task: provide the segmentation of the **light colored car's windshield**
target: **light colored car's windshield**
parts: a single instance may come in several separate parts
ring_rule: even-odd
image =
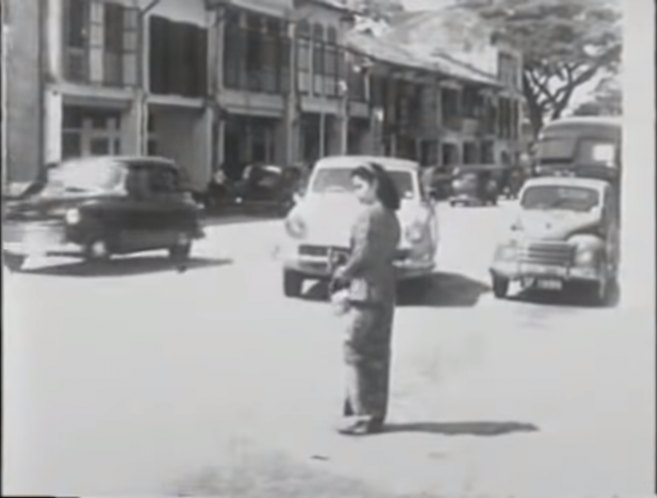
[[[313,180],[311,189],[313,193],[348,193],[353,191],[353,185],[351,176],[353,169],[351,168],[327,168],[318,170]],[[394,182],[401,199],[411,199],[415,198],[415,194],[411,172],[401,171],[387,171]]]
[[[557,209],[581,212],[589,211],[599,204],[599,193],[595,190],[581,187],[559,186],[538,186],[528,188],[525,192],[521,200],[521,205],[524,209],[541,210]]]
[[[69,192],[85,192],[114,190],[121,184],[124,174],[124,169],[120,164],[111,161],[91,160],[82,160],[62,163],[50,168],[47,175],[47,180],[43,194],[62,191]]]

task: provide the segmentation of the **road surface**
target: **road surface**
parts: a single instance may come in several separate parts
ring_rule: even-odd
[[[487,270],[494,245],[509,218],[509,205],[496,208],[441,208],[439,267],[429,293],[420,301],[404,300],[397,309],[394,332],[394,356],[388,431],[368,438],[347,438],[332,431],[342,397],[341,319],[332,315],[319,287],[310,283],[305,299],[287,299],[282,296],[280,268],[272,253],[283,224],[279,221],[236,220],[208,227],[208,237],[196,246],[189,270],[178,274],[159,253],[120,259],[107,268],[61,261],[30,261],[26,273],[4,275],[4,376],[3,478],[5,494],[285,496],[413,497],[479,495],[504,496],[602,496],[647,494],[653,491],[654,451],[654,342],[652,314],[631,306],[599,308],[548,295],[495,300],[490,293]]]

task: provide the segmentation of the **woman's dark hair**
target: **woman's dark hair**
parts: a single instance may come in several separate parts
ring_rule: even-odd
[[[391,177],[379,163],[368,163],[354,169],[351,175],[353,177],[358,177],[371,184],[376,181],[377,186],[376,195],[381,204],[388,209],[395,211],[399,209],[400,205],[400,198],[396,187]]]

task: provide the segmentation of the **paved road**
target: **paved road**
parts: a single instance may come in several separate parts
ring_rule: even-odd
[[[633,495],[652,492],[654,379],[652,320],[641,309],[588,307],[553,298],[495,300],[489,292],[486,269],[495,241],[508,220],[508,208],[441,208],[440,271],[422,302],[406,302],[397,308],[389,432],[368,438],[346,439],[331,431],[343,395],[340,362],[341,320],[331,314],[317,286],[310,286],[306,300],[282,298],[280,271],[272,255],[281,222],[236,220],[208,228],[209,237],[196,247],[194,262],[185,273],[176,273],[159,254],[117,260],[109,269],[76,264],[34,261],[26,274],[5,274],[4,375],[4,492],[50,494],[191,494],[258,497],[273,496],[452,496],[465,494],[502,496]]]

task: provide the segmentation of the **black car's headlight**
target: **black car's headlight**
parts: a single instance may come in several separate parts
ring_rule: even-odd
[[[82,218],[80,211],[76,208],[73,208],[66,211],[65,216],[65,220],[68,225],[75,225],[79,224]]]

